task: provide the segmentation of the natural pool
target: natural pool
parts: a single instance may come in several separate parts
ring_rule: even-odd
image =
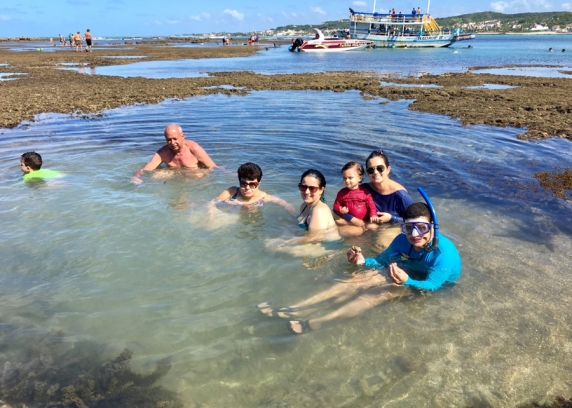
[[[37,122],[0,132],[0,239],[2,333],[16,330],[3,338],[4,353],[17,348],[30,335],[61,330],[69,345],[91,340],[108,351],[128,347],[135,352],[134,369],[148,373],[158,361],[168,358],[173,367],[162,383],[181,394],[181,400],[207,406],[472,406],[508,406],[561,394],[570,395],[572,309],[569,304],[572,209],[569,202],[554,199],[539,188],[532,175],[568,161],[569,141],[553,140],[536,144],[515,139],[519,130],[480,126],[464,127],[446,117],[406,110],[408,101],[379,104],[380,100],[362,100],[357,92],[264,92],[241,97],[213,96],[112,110],[95,120],[74,119],[64,115],[40,115]],[[302,336],[290,336],[283,322],[261,316],[253,306],[268,299],[276,305],[291,304],[328,287],[333,279],[346,276],[349,269],[342,251],[350,245],[360,245],[371,255],[369,234],[330,246],[336,252],[331,260],[272,252],[265,245],[269,240],[301,235],[293,219],[277,207],[265,206],[259,213],[220,212],[208,223],[206,203],[225,188],[236,183],[235,169],[243,162],[254,161],[264,169],[263,189],[299,206],[300,200],[296,187],[301,173],[312,166],[323,171],[328,181],[327,198],[331,202],[342,185],[339,170],[349,159],[362,161],[372,149],[383,148],[390,156],[393,177],[413,192],[422,185],[437,207],[442,231],[457,243],[464,261],[463,276],[453,290],[385,304],[360,317]],[[128,181],[162,143],[162,128],[169,122],[180,122],[188,137],[199,142],[228,173],[220,171],[198,180],[180,172],[171,178],[148,178],[138,187]],[[65,177],[46,184],[26,185],[20,182],[19,154],[32,150],[42,153],[46,167],[67,173]]]

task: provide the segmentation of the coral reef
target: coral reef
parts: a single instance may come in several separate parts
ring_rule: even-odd
[[[0,355],[0,400],[12,407],[102,408],[119,407],[176,408],[183,407],[175,393],[155,385],[156,381],[169,371],[170,365],[166,362],[159,363],[154,372],[148,375],[136,374],[130,370],[131,351],[126,349],[113,360],[104,364],[99,357],[98,347],[92,343],[71,344],[63,342],[63,337],[60,333],[53,336],[47,336],[34,344]]]

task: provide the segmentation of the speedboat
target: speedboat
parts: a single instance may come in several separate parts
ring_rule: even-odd
[[[341,32],[332,37],[326,38],[320,29],[314,28],[316,35],[314,39],[305,41],[301,38],[296,39],[293,44],[289,49],[290,51],[317,52],[331,52],[350,51],[361,50],[369,46],[374,41],[355,39],[349,38],[349,33]]]

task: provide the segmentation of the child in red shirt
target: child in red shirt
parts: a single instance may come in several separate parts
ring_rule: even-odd
[[[364,168],[359,162],[351,161],[346,164],[342,169],[342,175],[345,187],[338,192],[333,208],[335,213],[339,215],[351,214],[353,217],[351,223],[357,225],[364,227],[364,218],[369,215],[369,220],[374,223],[378,222],[377,215],[377,210],[375,204],[371,195],[367,188],[360,186],[364,173]]]

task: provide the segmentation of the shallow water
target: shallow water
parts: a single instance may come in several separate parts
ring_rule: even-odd
[[[213,96],[105,111],[104,117],[88,121],[63,115],[40,115],[37,122],[0,132],[0,259],[0,306],[3,324],[21,328],[21,334],[4,340],[5,350],[15,349],[28,334],[62,330],[68,343],[91,340],[113,351],[129,346],[135,353],[134,369],[147,373],[159,359],[169,358],[173,367],[163,384],[180,393],[183,400],[207,406],[447,406],[508,406],[570,392],[572,308],[569,303],[572,208],[569,202],[554,199],[539,188],[532,175],[569,162],[569,141],[554,140],[538,143],[515,140],[520,130],[461,125],[446,117],[407,110],[408,101],[379,104],[380,100],[362,100],[357,92],[260,92],[241,97]],[[296,187],[301,173],[308,168],[322,169],[329,183],[325,194],[331,203],[341,186],[340,169],[349,160],[363,161],[369,152],[382,147],[390,157],[393,176],[420,200],[415,188],[422,185],[437,207],[442,232],[456,242],[464,261],[463,275],[454,290],[384,304],[357,318],[302,336],[289,335],[284,321],[265,318],[253,306],[267,300],[278,306],[292,304],[327,288],[350,271],[342,251],[353,244],[362,246],[372,256],[371,234],[330,245],[333,259],[294,256],[265,248],[269,240],[301,236],[293,218],[278,207],[267,205],[258,212],[237,212],[222,207],[209,223],[206,206],[209,200],[236,181],[235,169],[247,160],[257,162],[264,170],[262,189],[297,206],[301,203]],[[162,143],[162,127],[168,122],[176,122],[228,172],[214,171],[210,176],[197,179],[187,172],[158,172],[138,187],[128,181]],[[66,173],[63,178],[29,186],[20,182],[19,155],[32,150],[42,153],[45,167]],[[312,254],[324,254],[324,248],[313,248]]]
[[[538,36],[506,35],[502,36],[478,36],[476,40],[454,43],[450,48],[430,49],[378,49],[347,53],[324,54],[316,53],[289,53],[286,45],[275,49],[270,43],[268,50],[264,49],[254,56],[248,57],[186,60],[174,61],[145,61],[119,66],[109,66],[98,68],[97,73],[101,75],[140,76],[151,78],[186,77],[195,77],[208,72],[244,70],[262,74],[295,73],[333,71],[373,71],[392,76],[418,76],[426,73],[465,72],[468,67],[515,64],[534,64],[572,66],[572,53],[548,52],[549,47],[556,49],[565,48],[570,39],[568,35]],[[473,49],[467,49],[468,44],[473,44]]]

